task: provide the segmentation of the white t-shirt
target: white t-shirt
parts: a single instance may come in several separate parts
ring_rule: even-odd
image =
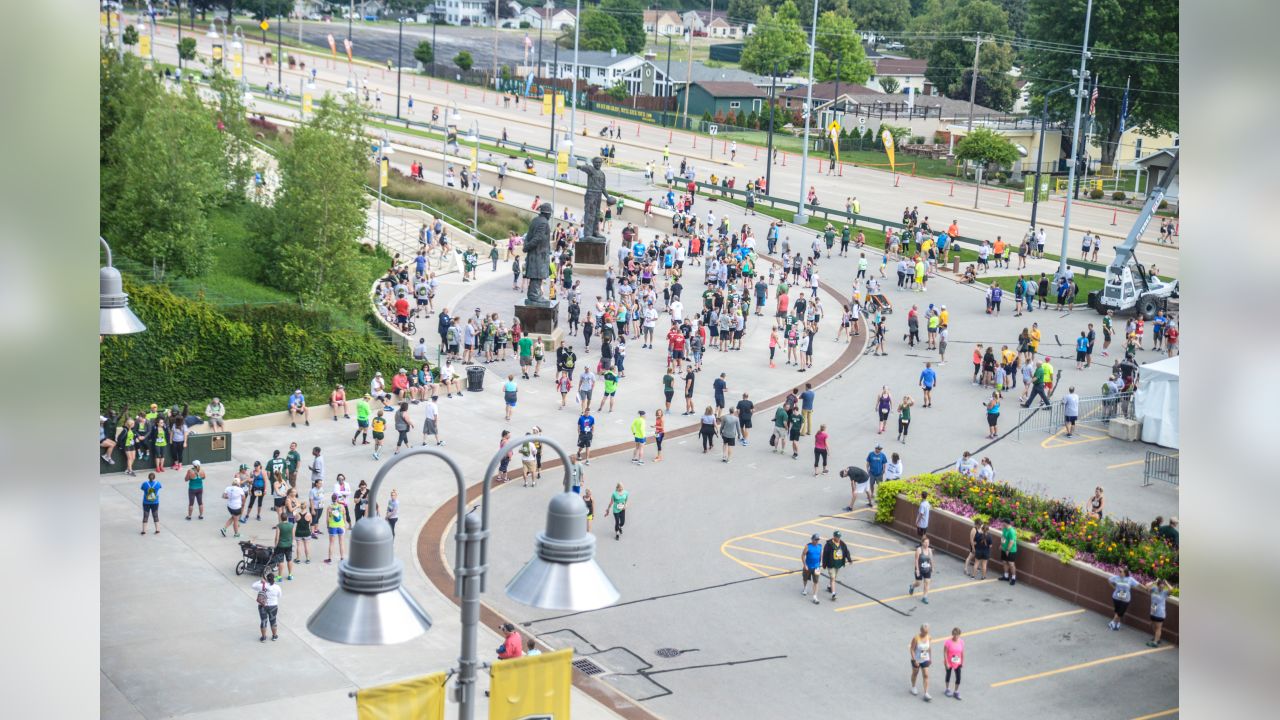
[[[223,491],[227,499],[227,505],[230,510],[240,510],[243,506],[244,499],[246,494],[242,487],[235,485],[230,485]]]
[[[884,480],[890,480],[901,479],[903,474],[903,463],[900,461],[896,463],[892,461],[886,464],[884,474]]]
[[[428,401],[425,410],[425,417],[427,420],[434,421],[438,418],[438,404],[434,401]]]
[[[683,303],[679,300],[674,300],[670,306],[671,318],[678,323],[682,320],[683,308]]]
[[[929,517],[931,509],[930,503],[926,500],[922,500],[919,506],[917,522],[917,527],[927,528],[929,521]]]
[[[282,593],[282,589],[279,583],[268,585],[265,580],[258,580],[251,587],[256,592],[265,592],[266,596],[266,606],[271,607],[277,607]]]
[[[442,381],[447,382],[453,379],[455,374],[451,364],[446,364],[441,370],[441,375]]]

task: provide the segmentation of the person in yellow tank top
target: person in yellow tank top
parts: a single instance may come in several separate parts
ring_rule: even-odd
[[[372,422],[372,432],[374,440],[374,444],[373,459],[377,460],[380,459],[380,452],[384,442],[386,423],[385,415],[383,410],[379,410]]]
[[[346,529],[350,524],[346,506],[342,504],[340,497],[336,492],[331,495],[331,503],[325,510],[325,520],[329,537],[329,556],[324,562],[329,565],[332,561],[332,556],[335,539],[338,545],[340,562],[345,558],[345,543],[344,536]]]

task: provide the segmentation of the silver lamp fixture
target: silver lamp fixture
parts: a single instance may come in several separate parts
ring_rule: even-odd
[[[121,274],[113,265],[111,250],[103,237],[98,238],[106,252],[107,266],[100,268],[100,335],[122,335],[138,333],[147,330],[142,321],[128,308],[128,295],[123,291]]]

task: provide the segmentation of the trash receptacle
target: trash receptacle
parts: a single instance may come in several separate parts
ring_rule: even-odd
[[[960,259],[958,253],[955,259],[953,259],[952,272],[959,276],[960,270]]]
[[[467,390],[471,392],[481,392],[483,389],[483,385],[485,370],[482,366],[471,366],[467,368]]]

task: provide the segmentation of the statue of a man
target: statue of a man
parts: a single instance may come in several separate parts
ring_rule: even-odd
[[[606,177],[605,172],[601,170],[602,158],[598,156],[592,159],[590,164],[582,163],[577,166],[579,170],[585,173],[587,177],[587,184],[584,199],[584,238],[592,240],[604,241],[600,231],[600,205],[602,198],[611,205],[615,200],[606,193]]]
[[[550,276],[550,239],[551,235],[550,220],[552,213],[551,203],[543,203],[539,208],[539,214],[531,222],[523,240],[523,248],[526,256],[524,274],[528,281],[526,304],[533,305],[548,305],[549,301],[544,296],[542,290],[542,282]]]

